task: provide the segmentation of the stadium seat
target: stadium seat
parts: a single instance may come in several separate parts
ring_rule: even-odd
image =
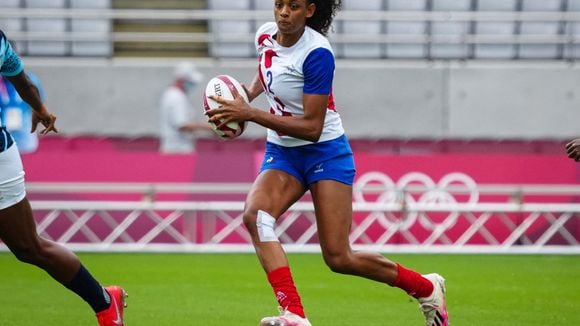
[[[565,49],[565,58],[570,59],[580,59],[580,45],[567,45]],[[566,34],[572,36],[576,39],[580,39],[580,23],[574,22],[569,22],[566,27]],[[580,0],[568,0],[568,6],[567,10],[571,12],[580,12]]]
[[[470,24],[465,22],[433,22],[431,26],[431,35],[436,39],[440,38],[444,40],[448,38],[453,39],[459,38],[469,33]],[[468,45],[464,44],[456,44],[455,42],[451,44],[435,43],[431,44],[431,57],[438,59],[460,59],[468,57]],[[445,11],[449,12],[458,11],[469,11],[473,9],[471,8],[472,0],[439,0],[433,2],[432,9],[434,11]]]
[[[539,45],[535,44],[522,44],[519,53],[520,58],[529,59],[556,59],[559,55],[559,45],[543,44]],[[523,35],[551,35],[555,36],[559,34],[559,22],[522,22],[520,32]],[[558,0],[523,0],[522,5],[522,11],[539,12],[555,12],[561,10],[562,1]]]
[[[110,40],[111,26],[111,22],[107,19],[72,19],[71,23],[72,31],[75,32],[82,32],[98,34],[104,41],[92,42],[86,42],[78,41],[72,42],[72,46],[71,50],[73,56],[110,56],[112,53],[112,44]],[[90,1],[82,0],[70,0],[71,8],[78,9],[106,9],[111,7],[111,0],[94,0]]]
[[[7,33],[10,38],[11,32],[18,32],[23,31],[24,27],[24,19],[20,18],[0,18],[0,29]],[[21,0],[0,0],[0,8],[21,8]],[[19,42],[11,41],[12,45],[17,49],[20,54],[25,54],[25,42]]]
[[[0,29],[8,33],[12,31],[23,31],[23,23],[21,18],[0,18]],[[17,0],[0,0],[0,8],[21,8],[21,1]]]
[[[27,48],[28,55],[53,56],[63,56],[67,54],[67,44],[63,41],[29,41]],[[46,32],[63,33],[67,31],[67,20],[62,18],[52,19],[42,19],[28,19],[26,23],[26,29],[31,32]],[[28,0],[24,2],[27,8],[35,8],[64,9],[66,6],[66,0]]]
[[[342,47],[342,53],[345,58],[380,58],[382,54],[383,45],[379,43],[374,42],[369,44],[353,43],[345,43]],[[383,31],[383,23],[378,21],[346,21],[342,23],[342,32],[346,34],[361,35],[366,35],[370,34],[375,35],[380,35]],[[363,1],[357,0],[343,0],[343,10],[384,10],[383,4],[383,0],[367,0]]]
[[[0,0],[0,7],[3,8],[20,8],[21,6],[21,1],[19,0]]]
[[[255,51],[252,42],[245,41],[240,43],[228,42],[220,42],[220,37],[225,36],[230,37],[234,34],[251,35],[255,33],[253,22],[246,20],[215,20],[210,22],[210,30],[214,33],[216,40],[211,44],[210,49],[211,55],[218,58],[235,57],[251,57],[255,56]],[[238,0],[234,1],[228,0],[208,0],[208,8],[211,10],[251,10],[251,0]]]
[[[516,57],[516,47],[512,44],[484,44],[475,44],[475,58],[490,59],[510,59]],[[486,35],[505,36],[514,34],[516,30],[516,22],[505,22],[480,22],[476,23],[475,33],[482,36]],[[476,10],[480,11],[503,12],[515,12],[517,8],[517,0],[488,0],[484,1],[478,1]]]
[[[427,48],[425,44],[421,43],[419,44],[388,44],[386,47],[386,53],[388,58],[409,58],[413,59],[424,58],[427,56]],[[389,21],[386,25],[386,30],[388,34],[393,35],[422,36],[426,34],[427,28],[427,22],[406,22]],[[388,4],[387,10],[394,11],[424,11],[427,7],[427,0],[390,0]]]
[[[256,29],[264,23],[267,22],[274,21],[274,16],[273,11],[274,5],[272,0],[254,0],[254,8],[257,10],[270,12],[270,14],[268,19],[258,20],[255,22],[255,29]]]
[[[18,32],[23,30],[23,24],[22,19],[18,18],[0,18],[0,29],[8,34],[13,31],[18,31]]]

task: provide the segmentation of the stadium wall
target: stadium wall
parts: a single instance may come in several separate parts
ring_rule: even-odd
[[[334,93],[337,105],[351,138],[494,139],[567,139],[579,136],[580,106],[580,76],[577,65],[563,62],[401,62],[379,61],[338,61]],[[156,103],[164,87],[170,83],[172,67],[177,61],[169,60],[139,59],[90,60],[42,59],[27,58],[27,68],[39,76],[46,91],[47,103],[59,118],[60,129],[64,135],[92,135],[133,137],[158,135]],[[255,61],[219,61],[201,59],[197,62],[206,79],[219,74],[228,74],[248,84],[255,71]],[[264,129],[251,126],[243,137],[259,138],[264,136]],[[203,87],[198,87],[193,95],[200,110]],[[259,107],[267,107],[262,98],[254,103]]]
[[[40,139],[40,151],[22,155],[28,182],[96,182],[184,183],[193,182],[204,183],[253,182],[263,158],[263,141],[255,142],[238,140],[230,141],[201,141],[195,154],[160,154],[149,140],[141,140],[142,145],[122,143],[113,139],[87,137],[69,138],[54,136]],[[467,175],[478,184],[580,184],[580,164],[568,159],[562,149],[558,153],[547,151],[539,153],[527,152],[499,152],[483,151],[463,152],[459,151],[443,152],[435,150],[420,152],[395,153],[378,143],[373,151],[363,148],[354,141],[357,179],[367,173],[379,172],[389,176],[395,183],[408,174],[418,173],[426,175],[436,183],[449,174],[459,173]]]

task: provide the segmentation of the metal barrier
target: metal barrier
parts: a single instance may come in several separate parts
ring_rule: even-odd
[[[567,185],[505,186],[494,185],[441,187],[410,186],[406,189],[366,185],[362,183],[355,190],[350,240],[356,250],[369,249],[382,252],[508,253],[541,253],[580,254],[580,186]],[[154,198],[162,193],[217,194],[243,194],[248,188],[248,184],[207,184],[187,185],[165,184],[41,184],[30,183],[28,187],[31,199],[41,193],[100,193],[138,193],[141,200],[126,201],[104,200],[33,200],[32,204],[40,235],[64,244],[74,250],[88,251],[205,252],[252,252],[249,236],[243,224],[243,201],[208,201],[202,200],[158,201]],[[294,204],[277,223],[276,232],[287,250],[293,252],[319,252],[313,205],[307,195],[304,200]],[[552,196],[558,200],[548,202],[529,202],[513,200],[506,202],[481,202],[478,195],[477,201],[456,202],[449,200],[453,194],[482,193],[483,188],[495,197],[524,199],[529,194],[543,195],[543,200]],[[356,199],[361,195],[374,197],[373,201]]]

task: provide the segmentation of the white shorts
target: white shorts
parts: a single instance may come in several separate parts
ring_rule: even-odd
[[[6,151],[0,153],[0,209],[4,209],[12,206],[18,203],[24,199],[26,195],[24,180],[25,171],[24,173],[22,162],[16,144],[11,145]]]

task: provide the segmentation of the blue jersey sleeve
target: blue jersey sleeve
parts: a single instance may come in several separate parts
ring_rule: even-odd
[[[303,92],[306,94],[312,94],[327,95],[331,93],[335,67],[335,62],[334,57],[330,50],[323,48],[317,48],[308,54],[303,66],[304,80],[304,85]]]
[[[14,76],[19,74],[23,69],[23,65],[22,61],[15,51],[12,48],[4,33],[0,31],[0,74],[4,76]]]

